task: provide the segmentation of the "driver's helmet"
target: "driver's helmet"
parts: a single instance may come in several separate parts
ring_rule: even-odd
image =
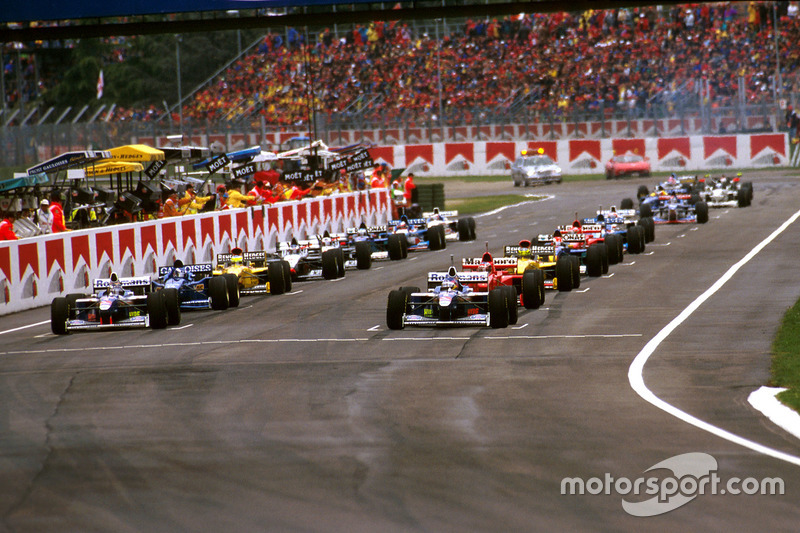
[[[518,251],[518,256],[521,257],[526,258],[531,256],[531,249],[528,247],[520,247]]]
[[[408,229],[409,226],[407,222],[405,221],[399,221],[401,222],[397,225],[397,229]]]
[[[359,229],[358,227],[357,233],[358,235],[363,236],[367,235],[367,229],[362,227],[360,227]]]
[[[441,287],[444,290],[455,290],[457,286],[455,281],[452,280],[448,278],[443,281]]]
[[[122,283],[119,279],[117,272],[112,272],[110,278],[109,293],[118,294],[122,293],[123,289]]]
[[[477,271],[484,272],[489,272],[491,269],[491,264],[487,263],[480,263],[478,266]]]
[[[231,257],[231,264],[234,265],[242,265],[243,263],[243,256],[239,255],[235,255]]]
[[[176,279],[184,279],[187,277],[186,272],[187,271],[183,268],[178,267],[173,269],[173,278]]]
[[[669,184],[673,185],[677,183],[677,181],[675,173],[672,173],[669,177],[667,181]]]

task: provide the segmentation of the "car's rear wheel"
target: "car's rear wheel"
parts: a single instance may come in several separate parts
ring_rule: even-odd
[[[506,293],[508,312],[508,321],[509,325],[515,325],[518,321],[518,305],[519,297],[517,294],[516,289],[512,286],[505,285],[501,287]]]
[[[345,276],[345,263],[344,250],[339,247],[333,249],[336,254],[337,266],[337,277],[340,278]]]
[[[388,236],[387,245],[387,249],[390,260],[399,260],[403,258],[403,247],[400,239],[407,240],[405,236],[406,235],[392,234]]]
[[[644,229],[640,226],[630,226],[627,231],[626,238],[628,246],[627,249],[628,253],[633,254],[638,254],[642,252],[640,248],[641,239],[640,236],[640,232]]]
[[[640,218],[645,217],[652,217],[653,215],[652,208],[650,204],[645,203],[640,205],[639,213],[640,217]]]
[[[695,211],[698,223],[707,223],[709,219],[709,215],[708,206],[706,202],[700,201],[695,204]]]
[[[469,241],[471,236],[469,221],[465,218],[459,218],[457,224],[457,229],[460,241]]]
[[[572,276],[573,265],[571,257],[567,255],[560,256],[556,263],[556,275],[557,287],[560,292],[567,292],[572,290],[573,274]]]
[[[209,287],[208,292],[211,299],[211,307],[215,310],[226,310],[229,306],[229,301],[227,283],[226,279],[221,276],[213,276],[209,281]],[[237,279],[237,287],[238,285],[238,277]]]
[[[359,270],[371,269],[372,259],[372,248],[369,242],[356,242],[355,247],[356,265]]]
[[[273,295],[280,295],[285,293],[284,273],[283,268],[280,262],[272,261],[267,263],[268,267],[269,292]]]
[[[537,309],[544,303],[544,275],[542,271],[538,269],[533,268],[524,271],[521,282],[521,289],[522,303],[526,309]]]
[[[470,229],[470,236],[469,240],[475,240],[476,238],[476,223],[473,217],[467,217],[468,224]]]
[[[334,250],[327,250],[321,253],[322,273],[323,278],[327,280],[332,280],[338,278],[338,267],[336,253]]]
[[[591,277],[598,277],[602,275],[602,252],[599,244],[593,244],[588,249],[586,255],[587,274]]]
[[[292,288],[292,276],[291,267],[288,261],[282,260],[281,263],[283,271],[284,279],[284,286],[286,292],[291,292]]]
[[[166,288],[161,291],[164,299],[167,313],[167,322],[169,326],[179,325],[181,321],[180,296],[178,290],[174,288]]]
[[[168,323],[167,308],[166,309],[165,299],[160,291],[158,292],[152,292],[147,294],[147,310],[149,317],[149,324],[152,329],[163,329],[167,327]]]
[[[576,289],[580,288],[581,282],[581,276],[580,271],[581,261],[579,257],[574,255],[569,257],[572,262],[572,288]]]
[[[64,335],[68,333],[67,326],[67,322],[69,318],[69,311],[70,307],[66,297],[55,297],[51,303],[51,332],[57,335]]]
[[[402,290],[393,290],[389,293],[387,305],[387,313],[386,317],[388,329],[399,330],[404,328],[403,317],[405,313],[408,296],[406,292]]]
[[[620,208],[623,209],[633,209],[633,200],[630,198],[625,198],[621,201]]]
[[[489,320],[491,328],[504,328],[508,326],[509,313],[506,294],[502,288],[496,288],[489,292],[488,299]]]
[[[222,275],[226,282],[226,286],[228,295],[228,299],[229,307],[238,307],[240,303],[240,293],[238,281],[238,277],[234,274],[230,273],[227,273]]]

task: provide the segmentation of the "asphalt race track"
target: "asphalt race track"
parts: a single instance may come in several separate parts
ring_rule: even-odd
[[[402,285],[424,286],[427,271],[446,269],[451,257],[479,256],[488,240],[492,252],[565,223],[634,194],[639,183],[656,184],[656,179],[572,183],[513,191],[552,194],[552,198],[477,218],[478,241],[449,244],[445,251],[412,254],[408,261],[375,263],[370,271],[349,273],[340,281],[296,283],[292,295],[244,298],[238,310],[183,313],[183,324],[165,331],[133,330],[52,336],[47,308],[2,317],[0,337],[0,531],[348,531],[582,531],[797,530],[800,466],[743,447],[693,426],[645,402],[632,388],[627,377],[632,360],[655,335],[800,208],[800,181],[790,173],[752,174],[755,196],[752,207],[712,210],[708,225],[657,226],[656,239],[641,256],[629,256],[601,279],[583,279],[579,290],[569,293],[548,292],[543,309],[521,312],[518,325],[504,329],[475,328],[386,330],[385,309],[388,291]],[[656,396],[702,421],[775,450],[800,458],[800,442],[751,408],[746,396],[769,380],[770,344],[784,311],[800,297],[800,231],[794,222],[667,336],[644,365],[644,382]],[[611,490],[581,495],[561,494],[562,479],[669,477],[669,470],[645,471],[671,457],[698,451],[716,458],[719,478],[782,478],[785,495],[691,494],[685,505],[656,516],[632,517],[621,504],[650,498]],[[510,182],[491,185],[510,193]]]

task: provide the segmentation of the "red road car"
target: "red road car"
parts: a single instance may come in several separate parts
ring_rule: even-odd
[[[606,165],[606,175],[607,179],[611,179],[623,176],[649,176],[651,172],[651,166],[648,158],[632,153],[626,153],[626,154],[614,156]]]

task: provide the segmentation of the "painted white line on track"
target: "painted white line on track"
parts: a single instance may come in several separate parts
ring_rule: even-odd
[[[640,254],[641,255],[646,256],[650,256],[654,254],[654,252],[650,251],[652,252],[648,252]]]
[[[658,247],[664,246],[664,247],[672,245],[671,244],[671,242],[666,242],[668,243],[651,243],[647,246]]]
[[[41,322],[30,324],[23,326],[21,326],[16,328],[3,331],[0,331],[0,335],[4,334],[18,331],[32,327],[50,323],[50,320],[46,320]]]
[[[693,426],[729,441],[762,454],[800,466],[800,458],[768,447],[737,435],[699,419],[681,410],[658,397],[645,385],[643,377],[644,366],[658,347],[673,331],[685,321],[705,302],[720,289],[745,265],[800,217],[800,211],[797,211],[779,227],[757,245],[739,261],[728,269],[716,282],[690,304],[650,340],[633,360],[628,372],[628,379],[635,392],[646,401],[658,408]]]
[[[525,201],[515,204],[504,206],[491,211],[475,215],[474,214],[474,218],[477,218],[487,216],[491,216],[499,213],[507,209],[521,206],[547,200],[554,198],[554,195],[548,195],[536,200]]]
[[[374,271],[380,270],[384,268],[384,266],[381,266],[377,267],[371,270],[375,270]]]
[[[748,397],[748,401],[753,407],[761,412],[774,423],[793,435],[800,439],[800,414],[782,403],[777,399],[776,395],[781,392],[788,389],[777,387],[767,387],[763,386],[752,392]]]
[[[409,258],[409,261],[419,260],[419,256],[416,256],[414,257]]]
[[[513,229],[509,230],[509,233],[515,233],[519,232],[519,229]]]
[[[46,334],[42,334],[34,336],[34,338],[44,338],[50,336],[56,336],[52,333],[44,333]]]
[[[588,287],[582,290],[576,290],[572,292],[580,293],[584,293],[590,290],[590,287]]]
[[[345,279],[345,276],[340,276],[342,277],[339,277],[328,281],[337,282],[341,281]]]
[[[689,229],[689,231],[698,231],[699,227],[695,226],[695,227]]]
[[[606,279],[614,277],[615,274],[613,272],[602,276],[602,278]]]
[[[528,323],[526,323],[520,326],[515,326],[511,328],[515,330],[520,330],[528,326]]]
[[[377,331],[379,329],[380,325],[376,325],[366,330],[369,331]]]
[[[676,237],[677,238],[683,238],[687,235],[685,234],[681,234]]]
[[[301,289],[296,291],[288,293],[288,295],[294,295],[302,293],[304,291]]]
[[[636,264],[636,261],[632,261],[629,263],[620,263],[621,266],[632,266]]]
[[[400,341],[421,342],[440,341],[445,340],[449,341],[460,340],[464,341],[471,340],[539,340],[562,339],[575,339],[618,338],[641,337],[643,334],[588,334],[582,335],[578,334],[572,335],[564,334],[566,335],[517,335],[470,337],[391,337],[380,339],[384,341]]]
[[[185,329],[193,326],[195,324],[188,324],[183,326],[170,328],[170,330],[176,331],[179,330]]]

